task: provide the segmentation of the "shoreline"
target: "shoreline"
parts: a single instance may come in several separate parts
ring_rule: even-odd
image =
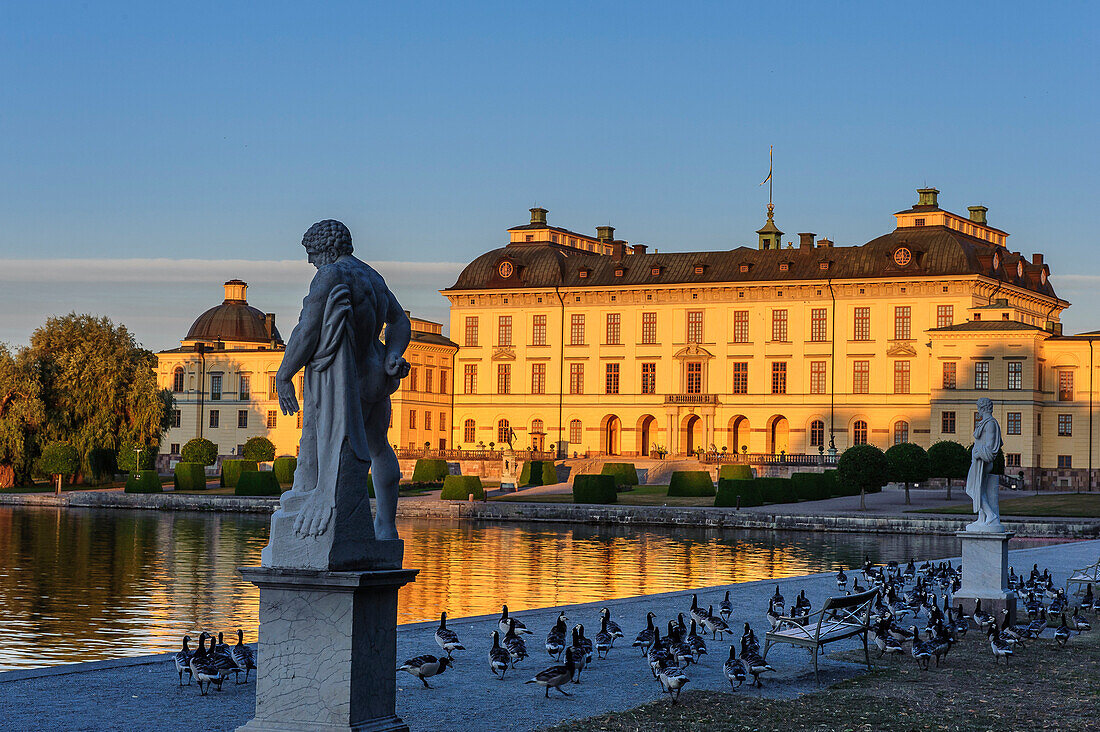
[[[731,508],[604,505],[553,503],[443,501],[433,497],[408,497],[398,500],[397,516],[403,518],[607,525],[674,526],[705,528],[884,534],[921,534],[952,535],[966,526],[971,518],[931,514],[904,514],[900,515],[837,513],[781,513],[765,507],[738,510]],[[279,499],[195,494],[127,494],[118,490],[98,491],[69,491],[59,496],[51,494],[0,494],[0,505],[148,510],[205,511],[270,514],[277,508]],[[1003,524],[1019,538],[1048,538],[1082,540],[1100,538],[1100,519],[1002,517]]]

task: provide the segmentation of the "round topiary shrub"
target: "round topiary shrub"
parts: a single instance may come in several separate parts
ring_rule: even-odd
[[[738,464],[728,464],[720,466],[718,474],[719,480],[725,479],[732,480],[751,480],[753,477],[751,466]]]
[[[236,487],[236,486],[241,475],[246,472],[254,472],[259,470],[256,461],[249,461],[241,459],[231,459],[229,460],[223,460],[221,466],[221,476],[220,485],[223,487]]]
[[[217,446],[212,442],[204,438],[193,438],[184,445],[181,451],[181,462],[196,463],[205,466],[210,466],[216,464],[218,453]]]
[[[763,502],[760,496],[760,492],[754,480],[734,480],[720,477],[714,504],[717,507],[747,507],[760,506]]]
[[[282,491],[278,480],[272,471],[249,470],[241,473],[235,486],[234,494],[240,496],[279,496]]]
[[[47,444],[39,458],[37,464],[38,470],[42,475],[51,477],[75,475],[80,469],[80,455],[76,448],[67,442],[52,442]]]
[[[131,441],[124,441],[119,448],[116,458],[117,469],[121,472],[129,473],[138,470],[155,470],[157,447],[151,447]],[[140,458],[135,466],[135,461],[138,457],[138,449],[141,449]]]
[[[117,470],[116,451],[106,448],[94,448],[88,451],[86,458],[87,468],[87,475],[95,483],[102,483],[111,479]]]
[[[485,491],[478,476],[447,475],[444,479],[441,495],[441,500],[468,500],[472,495],[475,500],[485,500]]]
[[[126,493],[161,493],[163,489],[160,478],[156,471],[152,470],[143,470],[136,472],[131,472],[128,477],[124,489]]]
[[[419,458],[416,462],[411,479],[411,483],[442,483],[448,475],[449,471],[446,459],[439,459]]]
[[[574,479],[573,490],[573,502],[580,504],[606,504],[617,503],[618,492],[614,475],[596,475],[580,474]]]
[[[249,438],[243,447],[241,454],[241,458],[245,460],[260,462],[272,461],[275,456],[275,446],[268,438],[260,436]]]
[[[716,496],[715,486],[708,472],[704,471],[674,471],[671,476],[668,493],[669,497],[699,497]]]
[[[297,457],[282,456],[274,459],[272,470],[281,484],[287,486],[292,485],[297,463]]]
[[[605,463],[600,474],[613,476],[619,489],[623,489],[628,490],[639,483],[636,469],[633,463]]]
[[[174,472],[176,491],[192,491],[205,490],[207,486],[207,481],[205,471],[205,466],[198,463],[181,462],[176,465]]]

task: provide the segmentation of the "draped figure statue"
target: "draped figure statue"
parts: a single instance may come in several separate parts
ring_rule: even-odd
[[[992,414],[993,404],[989,398],[982,398],[977,401],[978,421],[973,434],[972,460],[966,483],[966,493],[972,498],[974,511],[978,519],[967,526],[967,532],[1002,533],[1004,529],[999,518],[999,477],[992,474],[993,464],[1002,446],[1001,428]]]

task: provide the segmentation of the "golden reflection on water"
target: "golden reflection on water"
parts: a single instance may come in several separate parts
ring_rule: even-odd
[[[257,564],[268,533],[268,516],[250,514],[198,513],[0,506],[0,613],[11,642],[0,645],[0,669],[24,668],[176,650],[184,633],[244,630],[247,641],[256,640],[258,589],[240,578],[237,567]],[[398,521],[405,544],[405,566],[421,569],[416,581],[399,591],[399,623],[436,619],[443,608],[455,618],[499,612],[502,602],[516,610],[593,601],[736,582],[792,576],[860,565],[866,553],[873,559],[946,556],[956,553],[954,538],[645,527],[603,527],[556,524],[521,524],[410,519]]]

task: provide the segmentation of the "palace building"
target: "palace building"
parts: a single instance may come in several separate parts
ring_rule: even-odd
[[[455,361],[453,445],[468,448],[504,440],[513,429],[521,446],[544,450],[557,442],[562,452],[644,456],[660,451],[684,455],[700,450],[813,455],[866,442],[885,448],[904,441],[927,446],[944,438],[970,444],[977,398],[991,397],[1004,434],[1008,473],[1039,470],[1054,483],[1078,482],[1091,473],[1093,460],[1094,342],[1100,332],[1063,336],[1059,315],[1070,304],[1056,295],[1041,253],[1025,256],[1007,246],[1008,234],[988,223],[984,206],[972,206],[965,217],[940,208],[937,189],[924,188],[916,205],[896,213],[894,230],[859,246],[839,246],[810,232],[784,244],[771,204],[756,248],[742,246],[725,251],[658,252],[617,239],[611,226],[598,227],[594,237],[548,224],[546,209],[532,208],[530,223],[509,229],[507,244],[476,257],[443,294],[450,302],[450,335],[461,345]]]
[[[237,456],[248,438],[264,435],[274,443],[277,455],[296,455],[301,431],[301,415],[282,415],[275,390],[275,377],[286,346],[275,324],[275,316],[247,305],[247,283],[234,279],[224,284],[224,301],[200,315],[176,348],[158,353],[158,380],[162,387],[172,390],[175,401],[170,428],[161,441],[161,461],[166,464],[179,459],[182,444],[195,437],[206,437],[218,446],[221,457]],[[458,346],[442,335],[442,324],[411,317],[412,339],[405,355],[413,369],[392,398],[391,442],[401,447],[449,447],[453,359]],[[295,380],[301,403],[303,375],[299,373]]]

